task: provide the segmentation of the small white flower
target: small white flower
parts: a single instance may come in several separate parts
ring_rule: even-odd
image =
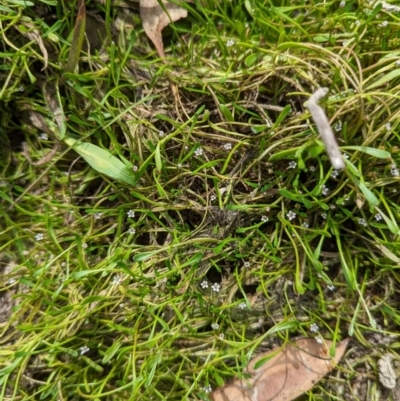
[[[385,20],[386,21],[381,22],[383,23],[379,25],[382,27],[387,27],[388,23],[389,22]]]
[[[392,168],[391,171],[392,176],[398,177],[399,175],[399,170],[396,168]]]
[[[267,213],[270,211],[270,207],[266,207],[265,210]]]
[[[82,246],[83,249],[87,249],[88,248],[88,244],[87,243],[83,243]]]
[[[360,26],[361,24],[362,23],[358,20],[355,21],[356,26]]]
[[[162,137],[165,135],[164,131],[163,130],[159,130],[159,136]]]
[[[224,149],[229,150],[233,149],[232,148],[232,144],[230,143],[225,143],[224,145]]]
[[[247,308],[247,306],[245,302],[241,302],[238,306],[241,310],[242,308],[242,310]]]
[[[125,304],[124,303],[120,303],[119,306],[119,308],[122,308],[120,309],[124,308]]]
[[[334,126],[334,130],[337,132],[341,131],[342,127],[342,124],[339,120]]]
[[[339,171],[337,170],[333,170],[331,173],[331,177],[333,178],[337,178],[339,175]]]
[[[127,212],[127,216],[130,218],[136,217],[135,216],[135,212],[134,210],[130,210]]]
[[[292,169],[296,168],[297,164],[298,163],[294,161],[290,161],[288,167]]]
[[[389,122],[385,124],[385,127],[387,131],[390,131],[391,129],[391,123]]]
[[[97,220],[101,218],[102,214],[103,213],[98,212],[96,213],[94,213],[94,219]]]
[[[210,200],[212,201],[215,201],[216,199],[216,194],[215,196],[214,194],[210,196]]]
[[[396,64],[397,67],[400,67],[400,59],[398,60],[397,60],[395,64]]]
[[[230,47],[234,45],[235,43],[235,41],[233,39],[229,39],[226,44],[227,47]]]
[[[268,221],[268,217],[264,215],[262,215],[261,220],[263,222],[267,222]]]
[[[318,344],[323,344],[323,338],[320,336],[319,336],[315,337],[315,338]]]
[[[212,388],[211,385],[210,385],[203,387],[203,391],[207,394],[211,393],[212,392]]]
[[[295,217],[296,219],[296,213],[292,211],[289,211],[286,215],[289,220],[290,221],[294,219]]]
[[[225,334],[221,333],[219,335],[220,340],[223,340],[224,339],[224,335]]]
[[[119,275],[115,275],[113,278],[112,283],[113,285],[117,285],[121,284],[122,280],[122,279]]]
[[[135,173],[136,172],[138,171],[138,166],[134,165],[132,169]]]
[[[309,223],[307,222],[303,222],[302,225],[302,227],[309,228]]]
[[[345,153],[344,155],[343,153],[343,156],[344,158],[349,159],[349,155]]]
[[[382,216],[378,213],[374,216],[376,220],[377,221],[381,221],[382,220]]]
[[[350,196],[351,195],[347,194],[346,195],[345,194],[343,198],[344,200],[345,201],[349,201],[350,200]]]
[[[328,218],[327,217],[327,214],[325,213],[321,213],[321,217],[324,219]]]
[[[217,323],[213,323],[212,322],[211,327],[213,330],[218,330],[219,328],[219,324]]]
[[[201,156],[203,153],[203,151],[201,147],[200,147],[196,149],[194,153],[197,157]]]
[[[347,3],[343,0],[342,0],[339,5],[340,8],[344,8],[346,4]]]
[[[310,326],[310,330],[313,332],[315,332],[315,333],[319,331],[319,328],[317,324],[316,323],[312,323]]]
[[[40,133],[39,136],[40,139],[43,140],[48,140],[48,135],[45,133]]]
[[[210,288],[209,287],[209,286],[208,282],[204,280],[204,281],[201,282],[200,286],[204,289]]]
[[[182,168],[182,164],[180,163],[179,162],[177,166],[180,170]]]
[[[326,185],[323,185],[322,189],[322,193],[325,197],[329,192],[329,188],[326,187]]]
[[[328,285],[327,287],[330,291],[334,291],[335,290],[335,286],[333,285]]]
[[[12,285],[17,281],[13,278],[12,278],[7,281],[7,285]]]
[[[85,346],[79,348],[79,351],[80,355],[84,355],[86,353],[90,351],[90,348],[85,345]]]
[[[44,236],[43,233],[39,233],[37,234],[36,234],[34,238],[35,238],[36,241],[40,241],[43,240]]]
[[[245,263],[244,261],[244,266],[245,268],[249,268],[250,266],[250,262],[246,261]]]
[[[216,283],[214,283],[211,287],[211,289],[215,292],[219,292],[221,288],[220,284]]]
[[[309,166],[309,170],[312,172],[314,172],[316,169],[314,165],[310,165],[312,166]]]
[[[286,282],[288,286],[289,284],[289,286],[293,285],[293,284],[292,280],[288,280]]]
[[[133,227],[131,227],[128,229],[128,233],[131,235],[132,235],[136,233],[136,229]]]
[[[365,219],[364,218],[360,218],[358,221],[359,224],[363,226],[367,226],[367,223]]]

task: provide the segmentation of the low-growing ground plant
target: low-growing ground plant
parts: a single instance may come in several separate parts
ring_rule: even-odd
[[[4,0],[0,6],[1,57],[0,76],[1,123],[0,240],[0,398],[6,400],[209,400],[211,391],[235,378],[244,378],[243,370],[256,354],[300,337],[312,337],[335,344],[348,337],[353,338],[338,368],[300,399],[307,400],[373,400],[400,397],[398,388],[390,389],[378,379],[381,356],[393,362],[393,371],[398,374],[399,290],[399,159],[400,15],[395,3],[361,1],[203,0],[182,4],[189,16],[166,27],[163,32],[165,59],[160,59],[142,29],[138,6],[134,1],[88,0],[84,12],[74,0]],[[344,170],[333,169],[305,102],[321,86],[330,90],[319,102],[327,116],[343,156]],[[79,29],[85,33],[80,52]]]

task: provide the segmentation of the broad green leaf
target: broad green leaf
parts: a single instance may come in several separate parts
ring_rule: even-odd
[[[362,152],[375,157],[377,158],[386,159],[391,157],[391,156],[390,152],[383,150],[369,147],[361,146],[344,146],[346,147],[342,147],[342,149],[346,149],[358,151]]]
[[[366,185],[362,182],[360,182],[359,185],[360,190],[361,190],[370,206],[377,206],[379,203],[379,201],[372,191],[368,189]]]
[[[78,13],[75,26],[74,28],[73,37],[71,44],[68,60],[65,68],[65,72],[74,73],[79,60],[80,53],[85,35],[86,19],[86,15],[85,0],[78,0]]]
[[[287,116],[291,111],[291,107],[290,105],[286,105],[281,112],[273,125],[273,128],[278,126]]]
[[[247,67],[251,67],[256,61],[258,57],[258,55],[256,54],[252,54],[248,56],[247,56],[245,60],[245,64]]]
[[[381,86],[385,85],[390,81],[400,76],[400,69],[395,69],[387,73],[383,73],[381,77],[376,81],[370,85],[366,88],[367,91],[371,91],[371,89]]]
[[[234,118],[231,112],[226,105],[222,104],[220,104],[220,109],[225,118],[230,122],[234,122]]]
[[[296,202],[302,203],[307,207],[305,208],[309,208],[312,206],[311,202],[304,197],[299,197],[301,196],[292,193],[285,189],[280,189],[279,192],[280,195]]]
[[[95,170],[114,179],[121,181],[133,186],[136,184],[133,174],[124,163],[122,163],[119,159],[112,155],[107,151],[93,144],[78,141],[74,138],[66,136],[64,140],[65,143],[73,148],[77,153],[81,155],[86,162]]]
[[[155,159],[156,165],[158,172],[161,172],[162,170],[162,164],[160,148],[160,144],[158,141],[155,151]]]

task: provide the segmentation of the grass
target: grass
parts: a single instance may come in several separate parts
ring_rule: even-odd
[[[353,335],[354,342],[338,370],[301,399],[379,399],[382,392],[377,379],[377,360],[386,352],[398,359],[399,303],[399,88],[400,84],[399,15],[383,9],[381,4],[302,1],[208,1],[187,4],[190,16],[165,30],[167,64],[158,59],[141,28],[136,7],[127,13],[135,29],[115,30],[110,24],[124,11],[110,2],[88,2],[87,10],[98,10],[106,25],[91,17],[92,25],[103,33],[104,49],[96,48],[95,34],[80,56],[79,72],[64,74],[77,12],[70,2],[5,0],[0,7],[2,41],[0,74],[1,202],[0,281],[3,304],[0,308],[0,366],[1,400],[208,400],[208,388],[215,388],[240,375],[251,357],[267,348],[300,336],[321,336],[334,342]],[[304,103],[319,85],[331,88],[323,104],[347,159],[345,172],[333,172]],[[314,322],[320,327],[317,335],[309,329]]]

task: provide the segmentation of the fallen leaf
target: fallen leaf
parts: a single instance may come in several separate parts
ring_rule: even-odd
[[[142,24],[145,32],[149,38],[153,43],[160,58],[165,58],[164,48],[161,33],[163,29],[171,23],[183,18],[187,17],[187,10],[176,4],[169,3],[167,0],[159,0],[163,3],[163,7],[159,4],[157,0],[140,0],[140,15],[142,20]]]
[[[320,344],[314,339],[300,339],[286,345],[282,348],[265,353],[253,359],[247,367],[247,371],[251,376],[250,378],[237,380],[213,392],[210,397],[215,401],[289,401],[295,399],[305,392],[310,390],[319,380],[333,369],[345,352],[349,339],[344,340],[336,345],[334,358],[330,356],[329,349],[332,344],[331,340]]]

